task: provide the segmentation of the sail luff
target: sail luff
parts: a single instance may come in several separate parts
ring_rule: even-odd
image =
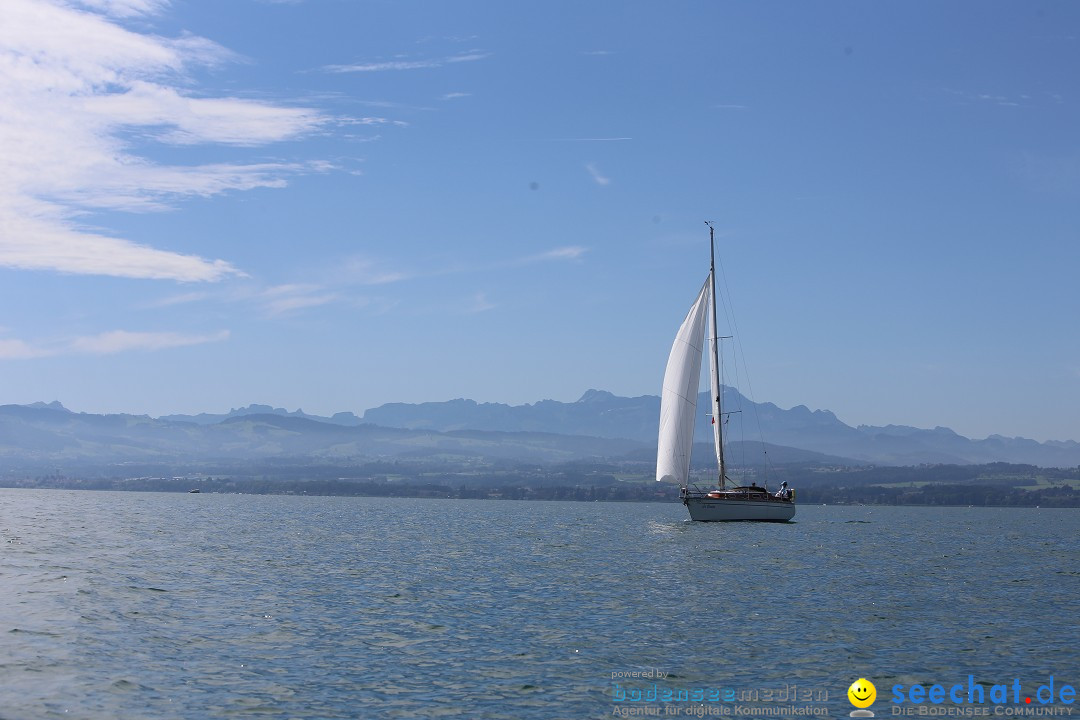
[[[705,323],[711,296],[711,286],[707,280],[679,329],[670,352],[663,383],[659,429],[656,480],[661,481],[675,481],[685,487],[689,477],[690,454],[692,450],[702,354],[705,337]]]
[[[714,450],[717,459],[720,487],[724,486],[723,424],[724,418],[721,408],[721,387],[719,377],[719,352],[715,302],[712,302],[709,311],[711,322],[711,332],[709,340],[710,384],[710,393]]]

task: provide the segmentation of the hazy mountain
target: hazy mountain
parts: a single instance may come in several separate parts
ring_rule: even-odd
[[[622,397],[592,389],[575,402],[544,401],[518,406],[460,400],[415,404],[393,403],[366,411],[362,419],[348,412],[327,418],[256,404],[222,414],[172,415],[156,419],[146,416],[73,413],[58,402],[0,406],[0,459],[9,463],[60,463],[66,461],[122,462],[150,460],[186,461],[303,458],[316,461],[349,461],[360,458],[500,459],[542,463],[605,458],[653,462],[660,400],[657,396]],[[879,465],[1021,463],[1055,468],[1080,465],[1080,444],[1074,441],[1039,443],[1029,439],[992,436],[984,440],[967,439],[944,427],[928,430],[902,426],[849,427],[830,412],[798,406],[785,411],[771,403],[754,404],[732,388],[724,388],[725,431],[733,464],[758,465],[765,448],[772,463],[863,464]],[[706,395],[699,397],[700,420],[694,442],[710,444],[712,431]],[[710,453],[698,450],[695,461],[706,462]]]
[[[162,416],[158,419],[166,421],[189,422],[204,425],[216,424],[228,419],[253,415],[273,415],[291,417],[297,417],[344,426],[357,426],[364,422],[352,412],[340,412],[331,417],[316,416],[305,413],[300,409],[290,412],[282,408],[274,408],[268,405],[252,404],[244,408],[232,409],[227,413],[219,414],[201,413],[197,415],[188,415],[178,414]]]
[[[1051,467],[1080,465],[1080,443],[1073,441],[1040,443],[1029,439],[992,436],[984,440],[973,440],[941,427],[930,430],[899,426],[875,427],[846,425],[828,410],[812,410],[800,405],[785,411],[772,403],[753,403],[732,388],[724,388],[723,407],[728,414],[726,433],[730,441],[759,442],[763,440],[779,445],[867,463],[894,465],[933,463],[974,464],[992,462],[1023,463]],[[489,403],[482,404],[460,399],[440,403],[388,404],[364,412],[363,420],[385,426],[445,430],[467,428],[542,431],[564,433],[586,433],[602,437],[621,437],[655,445],[660,398],[656,396],[623,398],[604,391],[590,390],[573,404],[548,400],[517,406]],[[711,435],[707,393],[698,397],[701,420],[695,433],[695,442],[708,443]]]
[[[543,400],[533,404],[514,406],[496,403],[479,403],[464,399],[416,404],[394,403],[367,410],[362,421],[384,426],[445,431],[467,429],[552,432],[562,434],[632,439],[655,444],[659,414],[660,400],[654,396],[623,398],[604,391],[589,390],[576,403],[566,403],[550,400]]]
[[[73,462],[113,463],[156,460],[183,463],[218,460],[253,460],[271,458],[303,458],[308,460],[341,462],[362,458],[502,459],[532,462],[557,462],[581,459],[621,457],[648,447],[635,440],[537,433],[461,430],[446,432],[380,427],[369,424],[347,426],[291,414],[238,414],[214,424],[151,418],[147,416],[74,413],[57,404],[28,406],[0,405],[0,459],[10,466]]]

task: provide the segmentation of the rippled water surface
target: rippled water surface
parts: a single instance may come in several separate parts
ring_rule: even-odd
[[[612,673],[660,670],[671,675],[660,688],[804,688],[827,692],[829,715],[848,715],[847,686],[859,676],[874,679],[881,700],[895,683],[1009,682],[1019,677],[1028,693],[1051,676],[1080,686],[1080,513],[1074,510],[954,508],[801,507],[793,524],[690,524],[680,504],[564,503],[0,490],[0,718],[92,718],[576,718],[613,716],[615,687],[649,687],[648,681],[612,680]]]

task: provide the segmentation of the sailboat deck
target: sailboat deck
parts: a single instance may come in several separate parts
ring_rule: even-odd
[[[681,492],[681,498],[684,502],[688,499],[731,501],[750,501],[793,504],[793,499],[777,497],[763,489],[755,488],[737,488],[729,490],[695,490],[683,488]]]

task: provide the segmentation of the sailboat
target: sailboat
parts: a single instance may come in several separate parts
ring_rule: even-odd
[[[710,268],[708,277],[679,329],[671,350],[665,372],[661,400],[656,477],[657,481],[679,483],[681,500],[694,521],[762,521],[787,522],[795,515],[794,491],[787,488],[786,483],[774,494],[765,487],[752,486],[732,486],[726,472],[723,430],[725,415],[722,411],[716,309],[715,249],[713,228],[710,223]],[[698,387],[700,382],[701,362],[706,341],[709,351],[711,408],[714,446],[718,468],[718,482],[715,488],[704,490],[690,484],[690,462],[697,416]]]

